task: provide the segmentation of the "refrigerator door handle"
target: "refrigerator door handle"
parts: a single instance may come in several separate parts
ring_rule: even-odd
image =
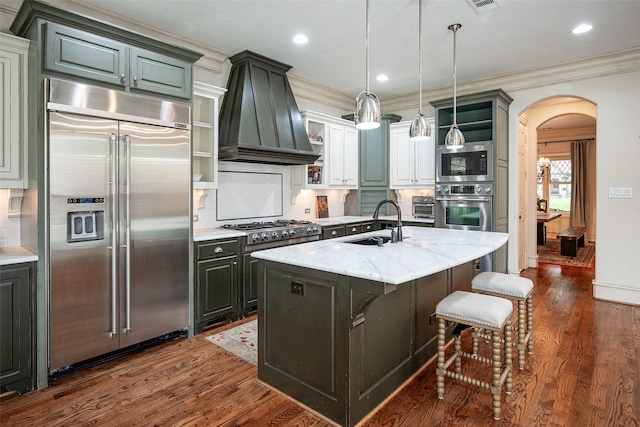
[[[124,212],[125,218],[125,326],[123,330],[124,334],[129,334],[131,331],[131,287],[130,278],[131,274],[130,263],[131,248],[130,247],[131,238],[130,233],[130,198],[131,194],[130,190],[131,168],[131,139],[130,135],[125,135],[124,138],[126,154],[125,165],[125,204],[126,204]]]
[[[111,189],[111,248],[111,330],[109,334],[109,338],[114,339],[118,337],[117,314],[117,252],[116,248],[117,242],[117,225],[116,221],[118,209],[117,204],[117,158],[117,134],[111,133],[109,138],[111,154],[111,177],[110,181]]]

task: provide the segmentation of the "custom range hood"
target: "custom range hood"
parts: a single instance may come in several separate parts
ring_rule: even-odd
[[[311,164],[320,156],[313,152],[307,133],[285,73],[292,67],[250,51],[243,51],[230,58],[232,66],[229,77],[226,94],[222,104],[219,123],[219,160],[226,160],[278,164]]]

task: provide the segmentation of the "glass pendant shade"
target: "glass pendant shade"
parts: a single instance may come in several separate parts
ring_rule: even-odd
[[[411,123],[409,133],[410,140],[421,141],[429,139],[431,135],[431,128],[428,122],[426,117],[419,111]]]
[[[356,128],[363,130],[374,129],[380,126],[381,120],[381,114],[379,101],[376,95],[371,92],[362,91],[356,99],[356,108],[354,114],[354,121],[356,125]]]

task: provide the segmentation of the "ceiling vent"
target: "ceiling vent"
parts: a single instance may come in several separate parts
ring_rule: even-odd
[[[475,11],[479,14],[484,13],[502,6],[498,0],[467,0],[467,1]]]

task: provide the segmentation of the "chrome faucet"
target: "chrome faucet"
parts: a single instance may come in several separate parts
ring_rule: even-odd
[[[383,204],[388,203],[392,204],[396,208],[398,217],[397,224],[397,231],[394,237],[394,233],[392,229],[392,243],[401,242],[403,239],[402,230],[401,209],[399,205],[394,201],[390,199],[385,199],[380,201],[376,207],[373,215],[373,219],[378,219],[379,212],[380,208]]]

